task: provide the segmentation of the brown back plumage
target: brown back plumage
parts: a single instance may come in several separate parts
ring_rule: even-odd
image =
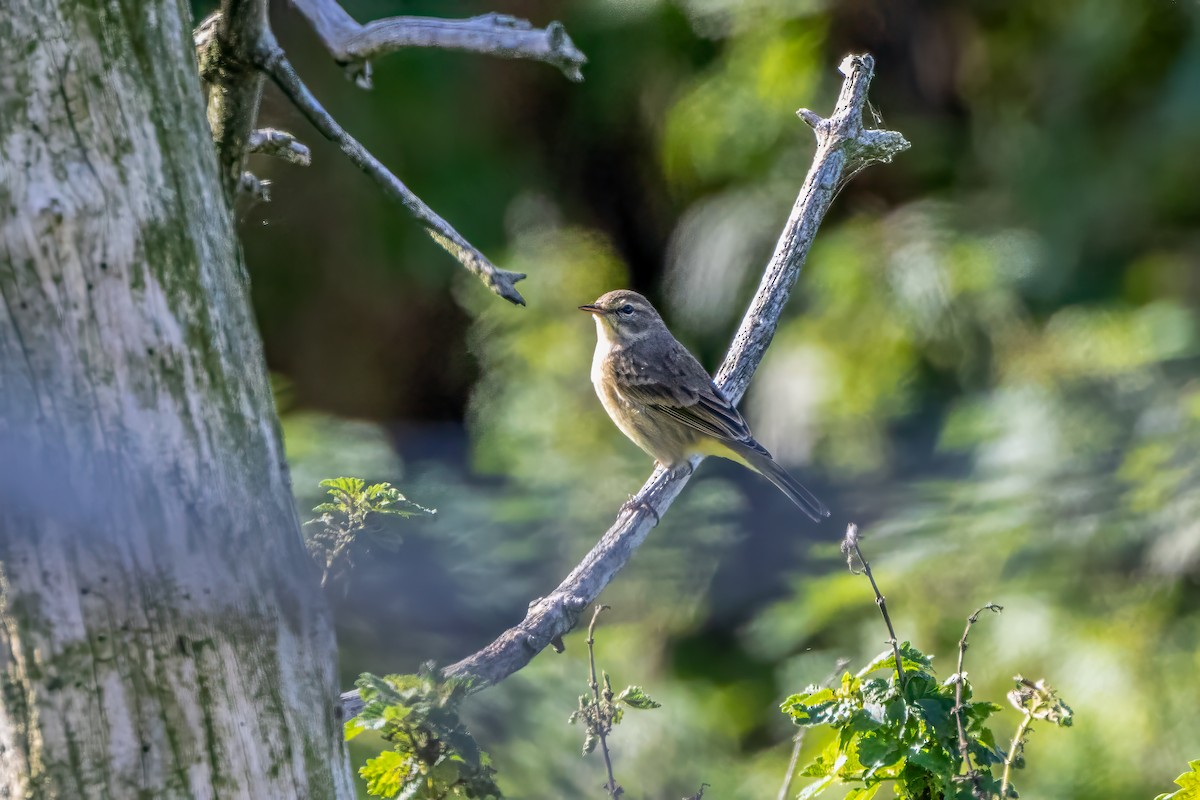
[[[644,296],[628,290],[616,290],[580,308],[593,314],[597,320],[598,342],[592,377],[599,397],[617,426],[635,443],[662,464],[671,468],[697,453],[723,456],[740,462],[766,476],[815,521],[830,514],[816,498],[775,463],[767,450],[754,439],[744,418],[717,387],[705,369],[670,332],[658,313]]]

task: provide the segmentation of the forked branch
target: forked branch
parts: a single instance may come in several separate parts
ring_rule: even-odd
[[[336,0],[293,0],[293,4],[309,22],[335,61],[347,67],[357,84],[368,89],[371,83],[370,60],[402,48],[429,47],[493,55],[498,57],[536,60],[556,66],[572,81],[582,81],[581,68],[588,60],[576,47],[560,22],[552,22],[543,29],[534,28],[528,21],[507,15],[491,14],[458,20],[405,16],[391,17],[360,24],[349,15]]]
[[[909,146],[899,133],[863,130],[862,118],[874,65],[871,55],[848,56],[840,66],[845,79],[835,111],[827,121],[809,111],[802,114],[816,132],[818,146],[814,160],[758,288],[715,380],[732,402],[740,400],[773,337],[786,302],[802,268],[818,228],[843,178],[874,161],[886,161]],[[525,618],[480,651],[446,668],[448,675],[473,677],[479,687],[497,683],[525,666],[537,653],[573,628],[582,609],[594,600],[629,560],[657,520],[666,512],[702,459],[697,456],[686,466],[673,471],[656,469],[632,501],[624,505],[615,522],[580,563],[552,593],[531,603]],[[343,694],[343,710],[348,717],[361,707],[355,692]]]
[[[310,156],[306,147],[282,132],[254,131],[264,75],[268,75],[324,136],[338,145],[347,156],[424,225],[431,237],[494,292],[518,306],[525,302],[514,285],[526,275],[499,269],[417,196],[333,119],[305,86],[276,41],[268,22],[266,0],[222,0],[220,9],[201,22],[194,32],[199,71],[207,86],[209,122],[217,149],[223,185],[230,200],[244,193],[266,200],[268,183],[242,170],[248,152],[264,152],[304,165]],[[404,47],[432,47],[543,61],[557,66],[572,80],[582,80],[580,69],[586,60],[557,21],[540,30],[524,20],[494,13],[460,21],[396,16],[360,26],[335,0],[294,0],[336,60],[349,68],[360,85],[370,86],[370,58]]]
[[[514,285],[526,275],[498,268],[414,193],[361,144],[355,139],[328,113],[302,81],[269,30],[264,32],[254,56],[259,68],[270,77],[289,99],[321,134],[336,144],[349,159],[375,181],[387,195],[401,204],[425,227],[431,238],[497,294],[515,304],[524,306],[524,300]]]

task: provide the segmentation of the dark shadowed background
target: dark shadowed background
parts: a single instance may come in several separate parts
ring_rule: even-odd
[[[934,654],[948,677],[965,615],[989,600],[1006,610],[976,627],[967,667],[981,694],[1000,699],[1017,672],[1049,681],[1077,711],[1074,729],[1038,731],[1017,784],[1027,798],[1151,798],[1200,753],[1200,385],[1197,358],[1200,285],[1200,5],[1194,0],[752,1],[742,0],[580,0],[576,2],[357,2],[347,6],[360,21],[396,13],[462,17],[497,10],[543,24],[558,18],[590,60],[578,85],[547,65],[414,49],[378,60],[372,92],[353,87],[286,3],[274,8],[280,39],[314,92],[347,129],[500,266],[528,273],[523,310],[490,295],[270,89],[263,121],[294,132],[314,149],[308,170],[257,160],[251,168],[273,181],[273,202],[240,211],[245,252],[303,510],[318,502],[318,479],[344,474],[391,481],[438,518],[396,522],[400,547],[357,550],[354,569],[332,581],[346,687],[359,671],[404,672],[465,656],[521,617],[528,601],[550,590],[599,536],[651,465],[605,418],[588,381],[594,326],[574,308],[617,286],[642,290],[710,369],[719,363],[807,169],[815,144],[794,109],[830,110],[843,54],[870,50],[878,61],[872,97],[882,121],[914,144],[895,164],[869,168],[839,195],[743,408],[760,439],[836,511],[821,527],[804,520],[766,482],[710,461],[603,599],[615,608],[599,627],[598,659],[619,684],[640,683],[664,708],[628,717],[611,740],[617,776],[631,798],[679,798],[710,782],[709,798],[775,798],[794,733],[777,704],[848,657],[859,667],[882,649],[886,635],[864,579],[847,574],[836,545],[847,521],[858,521],[901,635]],[[471,705],[472,724],[511,798],[602,797],[602,763],[578,756],[583,732],[564,724],[586,682],[585,649],[580,633]],[[1013,711],[994,725],[1005,740],[1018,722]]]

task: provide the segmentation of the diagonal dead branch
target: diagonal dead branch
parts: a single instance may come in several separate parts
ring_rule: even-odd
[[[386,194],[403,205],[425,228],[432,238],[495,293],[516,305],[524,305],[525,301],[514,285],[526,275],[498,268],[416,195],[360,143],[347,133],[321,105],[302,81],[269,30],[265,30],[255,53],[255,62],[276,84],[322,135],[336,144],[349,159],[378,183]]]
[[[798,278],[818,228],[845,173],[860,164],[850,161],[852,151],[862,154],[862,116],[875,62],[870,55],[849,56],[840,67],[846,78],[834,113],[827,121],[808,111],[818,142],[814,160],[755,295],[714,380],[734,404],[740,400],[773,337],[790,292]],[[475,678],[477,688],[497,683],[525,666],[538,652],[573,628],[582,609],[592,602],[623,567],[679,493],[702,458],[698,456],[672,472],[657,467],[637,495],[622,507],[614,523],[587,555],[552,593],[531,603],[525,619],[478,652],[446,668],[447,675]],[[899,133],[887,137],[891,150],[871,150],[871,160],[885,160],[909,146]],[[355,691],[342,694],[342,711],[349,718],[362,707]]]
[[[541,61],[557,67],[572,81],[582,81],[581,68],[588,60],[570,39],[560,22],[552,22],[543,29],[534,28],[527,20],[496,13],[458,20],[405,16],[391,17],[360,24],[349,15],[336,0],[293,0],[293,4],[310,23],[335,61],[346,66],[351,75],[362,88],[370,88],[371,76],[369,60],[403,48],[428,47],[494,55],[500,57]]]

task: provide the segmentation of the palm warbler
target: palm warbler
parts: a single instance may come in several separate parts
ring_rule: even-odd
[[[610,418],[628,438],[665,468],[677,467],[693,455],[716,455],[739,463],[766,477],[815,522],[831,514],[819,500],[775,462],[768,451],[754,439],[743,417],[712,381],[705,369],[671,333],[654,307],[642,296],[626,289],[606,293],[594,302],[578,307],[594,316],[598,338],[590,375],[596,391]]]

